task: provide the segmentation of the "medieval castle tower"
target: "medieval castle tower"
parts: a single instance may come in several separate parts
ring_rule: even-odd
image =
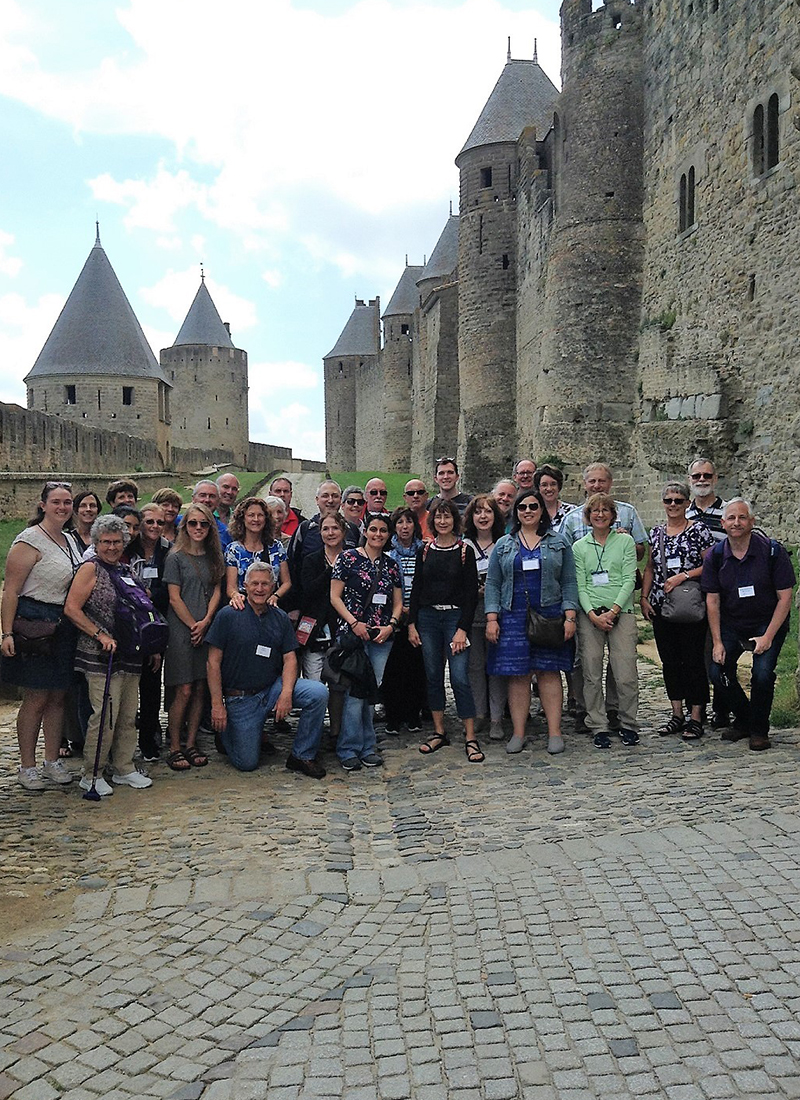
[[[355,309],[373,310],[368,340],[358,347],[355,372],[336,348],[325,358],[327,458],[331,469],[409,469],[428,476],[434,456],[457,448],[466,488],[488,486],[521,453],[558,458],[572,477],[590,459],[601,456],[615,466],[619,495],[631,494],[652,515],[663,479],[681,471],[695,452],[709,453],[722,469],[726,488],[751,496],[771,530],[796,537],[800,534],[800,497],[797,480],[800,302],[795,289],[800,273],[800,0],[610,0],[593,12],[592,0],[564,0],[562,7],[562,89],[560,94],[536,61],[509,60],[456,161],[460,174],[460,214],[451,215],[426,267],[405,269],[383,319],[383,345],[375,326],[377,303]]]

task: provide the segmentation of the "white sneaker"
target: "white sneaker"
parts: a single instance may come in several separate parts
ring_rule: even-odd
[[[73,777],[72,773],[68,770],[60,758],[53,761],[44,761],[41,771],[43,777],[61,785],[66,785],[72,782]]]
[[[119,785],[127,785],[134,788],[140,789],[149,788],[152,784],[152,779],[138,771],[135,770],[124,775],[112,774],[112,782]]]
[[[102,776],[98,776],[95,785],[96,792],[102,797],[106,797],[114,794],[114,790]],[[86,791],[91,790],[92,782],[91,776],[83,776],[79,783],[80,788]]]
[[[19,767],[17,779],[20,785],[27,790],[42,790],[47,789],[48,784],[42,777],[38,769],[35,767]]]

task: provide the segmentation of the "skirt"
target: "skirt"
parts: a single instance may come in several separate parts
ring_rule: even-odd
[[[3,683],[33,690],[44,690],[65,691],[71,687],[73,680],[73,669],[77,639],[76,627],[63,615],[63,605],[46,603],[24,596],[19,596],[17,615],[34,620],[57,621],[58,625],[53,640],[52,652],[45,656],[16,655],[12,658],[3,657],[0,663],[0,679]]]

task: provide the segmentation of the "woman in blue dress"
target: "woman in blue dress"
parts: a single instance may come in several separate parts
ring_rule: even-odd
[[[573,662],[573,643],[579,604],[572,549],[562,535],[552,530],[544,500],[536,489],[520,490],[513,504],[511,533],[499,539],[490,560],[485,592],[486,634],[488,644],[487,671],[489,675],[508,677],[509,706],[513,725],[513,735],[506,747],[508,753],[520,752],[524,745],[526,724],[530,707],[532,673],[536,671],[540,697],[548,726],[548,752],[555,754],[564,750],[561,722],[562,697],[561,672],[570,672]],[[526,623],[529,606],[546,618],[565,617],[563,643],[553,647],[534,645],[527,640]]]

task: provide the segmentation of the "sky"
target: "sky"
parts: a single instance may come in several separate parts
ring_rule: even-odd
[[[190,0],[80,0],[0,0],[0,400],[26,405],[24,382],[94,243],[97,218],[104,249],[155,352],[172,344],[199,285],[202,262],[208,288],[237,345],[249,353],[250,439],[291,447],[298,457],[324,459],[323,357],[332,349],[358,298],[388,302],[406,263],[419,264],[430,255],[450,211],[458,211],[458,175],[454,162],[505,64],[509,35],[512,58],[532,58],[536,38],[540,65],[559,84],[558,4],[552,0]]]

